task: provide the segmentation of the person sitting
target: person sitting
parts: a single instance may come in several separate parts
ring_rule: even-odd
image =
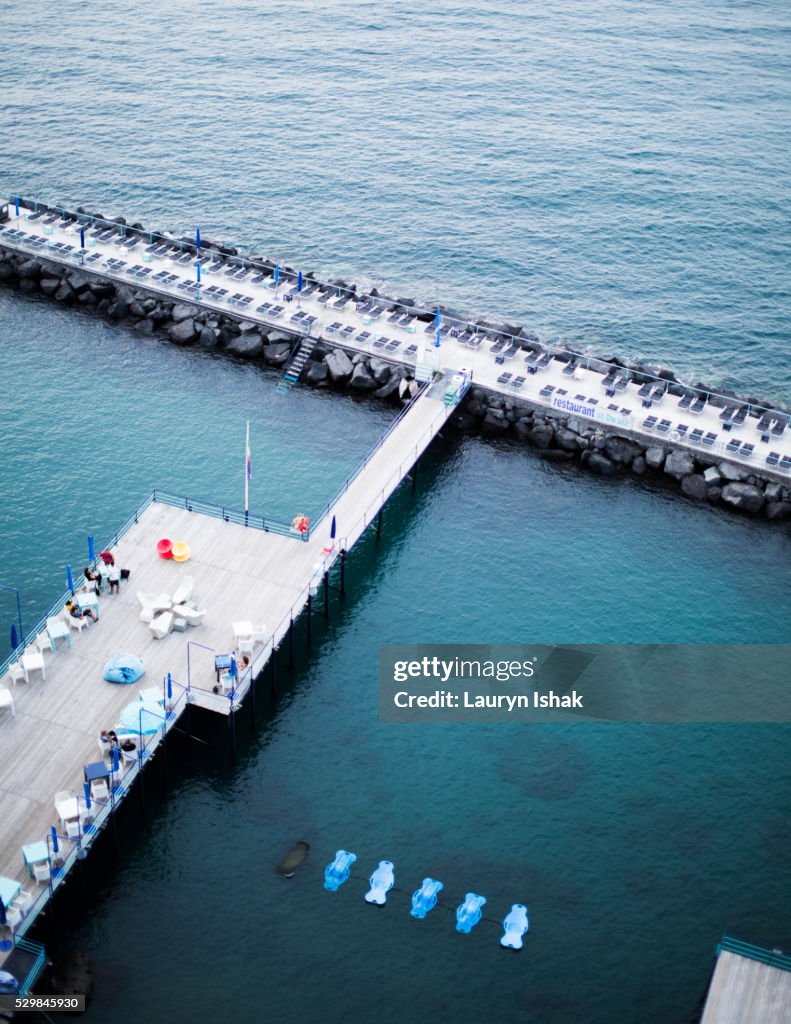
[[[92,621],[97,621],[97,617],[93,609],[89,608],[82,610],[72,601],[68,601],[65,606],[70,615],[75,618],[80,619],[88,618]]]
[[[108,568],[107,576],[109,587],[109,593],[118,593],[120,589],[120,569],[113,563]]]
[[[85,567],[84,571],[85,583],[85,587],[86,591],[95,593],[98,595],[101,591],[101,576],[93,572],[89,567]]]

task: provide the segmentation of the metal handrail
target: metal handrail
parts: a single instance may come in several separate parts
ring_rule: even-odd
[[[20,937],[13,942],[16,947],[34,955],[34,962],[25,976],[19,983],[19,987],[18,992],[20,996],[26,995],[36,981],[46,961],[46,951],[44,946],[37,942],[24,938]]]
[[[717,954],[723,950],[735,953],[758,962],[787,971],[791,971],[791,957],[780,950],[771,950],[725,935],[720,941],[717,948]]]

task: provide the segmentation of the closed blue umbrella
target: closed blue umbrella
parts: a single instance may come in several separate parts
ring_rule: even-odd
[[[196,246],[199,250],[201,247],[201,242],[200,229],[196,227]]]
[[[80,226],[80,247],[83,248],[85,247],[85,234],[84,227]]]
[[[70,591],[74,594],[75,588],[74,581],[72,571],[70,565],[67,564],[66,568],[67,574],[67,584]]]
[[[59,850],[58,837],[55,825],[50,826],[52,845],[52,849],[54,853],[58,853]]]
[[[276,263],[274,271],[274,281],[276,286],[279,285],[280,278],[279,265]]]
[[[197,282],[200,283],[201,279],[201,265],[200,260],[199,260],[196,266],[197,274]]]
[[[303,286],[303,275],[301,271],[298,272],[297,289],[298,293],[301,293]]]
[[[441,341],[440,343],[441,332],[438,328],[436,332],[435,347],[440,347]]]
[[[435,328],[440,329],[441,314],[440,307],[437,307],[435,317]]]
[[[172,684],[171,673],[167,673],[167,696],[168,700],[172,700]]]
[[[91,810],[91,804],[90,785],[87,781],[83,783],[86,808],[87,810]]]
[[[95,560],[95,549],[94,538],[91,534],[88,537],[88,544],[89,562],[92,564]]]
[[[0,928],[3,928],[7,926],[7,918],[5,905],[1,897],[0,900]],[[11,949],[13,944],[12,941],[4,937],[0,941],[0,951],[6,952]]]
[[[331,522],[330,537],[333,541],[336,536],[336,518],[334,514]]]
[[[16,217],[19,217],[20,209],[20,201],[18,196],[16,197],[15,198],[15,211]]]
[[[11,645],[12,651],[15,651],[18,646],[19,641],[18,640],[16,625],[12,623],[11,630]]]

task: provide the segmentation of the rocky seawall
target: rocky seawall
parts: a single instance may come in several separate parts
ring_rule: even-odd
[[[689,498],[778,521],[791,517],[791,487],[757,471],[670,445],[646,444],[621,432],[609,432],[599,425],[550,412],[527,401],[508,398],[480,387],[474,387],[449,422],[453,428],[493,438],[507,437],[535,448],[544,460],[577,464],[600,476],[615,477],[630,473],[672,486]],[[301,336],[286,326],[274,328],[185,301],[179,302],[144,287],[115,282],[98,272],[65,266],[42,255],[33,256],[3,245],[0,239],[0,286],[49,297],[53,301],[104,316],[127,326],[143,337],[165,336],[174,344],[214,350],[276,370],[287,363]],[[409,367],[319,340],[300,378],[306,385],[340,390],[398,403],[407,399],[418,388]],[[354,292],[354,286],[343,282],[331,282],[336,286]],[[235,251],[215,244],[214,249],[232,255]],[[486,325],[490,328],[510,333],[503,325]],[[662,370],[665,380],[676,382],[671,373]],[[530,338],[524,337],[524,348],[534,347]],[[391,301],[408,306],[412,300],[402,299]]]

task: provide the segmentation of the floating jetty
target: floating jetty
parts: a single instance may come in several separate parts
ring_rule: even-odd
[[[785,955],[779,950],[769,950],[725,936],[717,947],[717,960],[704,1007],[701,1024],[787,1024],[791,1019],[791,957]]]
[[[117,320],[133,320],[141,334],[164,331],[175,344],[223,347],[229,354],[283,368],[281,391],[301,380],[389,397],[403,392],[403,385],[464,369],[476,379],[470,401],[453,417],[453,424],[494,436],[509,432],[556,461],[576,458],[601,476],[627,471],[674,479],[686,496],[780,519],[791,517],[791,430],[788,411],[723,391],[683,384],[671,372],[631,367],[543,343],[519,327],[467,321],[444,310],[419,310],[409,300],[357,294],[355,288],[340,281],[327,285],[267,260],[247,259],[225,246],[195,244],[141,228],[20,199],[0,208],[0,279],[86,309],[94,308]]]
[[[88,850],[169,732],[193,705],[228,718],[232,735],[234,718],[258,677],[284,642],[293,650],[294,623],[323,592],[326,611],[332,570],[343,590],[346,554],[372,524],[379,529],[383,507],[445,424],[470,381],[441,377],[423,384],[314,523],[301,530],[286,522],[155,490],[106,546],[129,575],[118,593],[98,597],[98,621],[49,644],[50,625],[72,595],[68,591],[24,639],[17,653],[0,666],[2,676],[42,646],[43,668],[31,668],[9,688],[14,702],[0,720],[0,887],[14,919],[11,927],[17,947],[75,864]],[[136,747],[122,754],[106,794],[87,801],[85,766],[101,762],[100,731],[116,727],[122,709],[138,696],[160,707],[151,732],[127,730]],[[172,595],[186,583],[204,613],[197,625],[156,638],[145,613],[146,595]],[[103,680],[103,665],[119,652],[132,652],[145,664],[145,675],[134,685],[116,685]],[[234,678],[218,670],[215,660],[239,651],[241,639],[247,640],[251,664]],[[182,563],[160,557],[159,542],[164,539],[185,541],[192,555]],[[33,868],[36,861],[48,876],[37,881]],[[23,849],[35,848],[26,861]]]

